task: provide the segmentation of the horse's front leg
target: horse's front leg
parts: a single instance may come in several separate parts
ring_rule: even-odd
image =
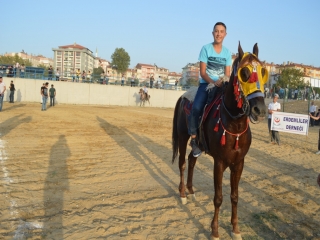
[[[219,228],[218,220],[220,208],[223,199],[222,192],[222,184],[223,172],[224,172],[226,168],[221,159],[216,159],[218,160],[214,160],[214,187],[215,191],[214,198],[214,208],[215,206],[214,216],[211,225],[212,231],[211,235],[214,239],[215,238],[219,239],[218,226]]]
[[[194,169],[197,159],[193,155],[191,151],[188,157],[188,173],[187,184],[187,188],[189,192],[189,193],[195,201],[195,196],[193,188],[193,177]]]
[[[232,210],[231,223],[233,226],[232,234],[231,234],[233,239],[241,239],[238,223],[237,208],[239,194],[238,196],[238,187],[240,179],[242,174],[244,163],[244,159],[243,159],[236,165],[234,165],[230,167],[231,173],[230,177],[231,193],[231,197],[230,195],[232,206]]]

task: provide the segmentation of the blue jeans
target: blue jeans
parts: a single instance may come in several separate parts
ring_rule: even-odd
[[[46,110],[46,105],[48,97],[44,96],[42,96],[42,110]]]
[[[3,101],[4,96],[2,95],[0,95],[0,113],[2,111]]]
[[[13,104],[14,100],[14,91],[10,91],[10,95],[9,96],[10,102],[12,102]]]
[[[190,119],[189,123],[189,127],[188,129],[189,135],[196,135],[197,133],[197,129],[199,128],[199,124],[200,120],[199,119],[202,114],[204,106],[207,103],[208,93],[206,90],[207,85],[208,87],[208,83],[200,83],[194,100],[192,107]]]

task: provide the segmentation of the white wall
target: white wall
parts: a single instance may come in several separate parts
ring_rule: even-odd
[[[73,104],[111,105],[126,106],[139,106],[140,104],[139,87],[120,86],[82,83],[71,82],[53,81],[39,80],[16,78],[10,78],[4,77],[3,80],[5,82],[7,89],[5,96],[4,101],[9,101],[9,96],[10,92],[9,90],[10,82],[13,81],[16,90],[14,96],[14,102],[40,102],[41,98],[40,89],[44,82],[49,82],[49,89],[53,83],[56,90],[56,103]],[[150,106],[147,102],[145,106],[156,107],[174,108],[177,100],[185,92],[183,91],[152,89],[148,89],[150,96]]]

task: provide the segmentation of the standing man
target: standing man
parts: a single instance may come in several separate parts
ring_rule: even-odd
[[[0,113],[2,110],[3,102],[4,94],[6,90],[6,86],[4,82],[3,81],[2,75],[0,75]]]
[[[10,93],[9,98],[10,102],[9,100],[10,103],[14,103],[14,97],[15,87],[13,83],[13,81],[11,81],[9,89],[10,89]]]
[[[203,46],[200,52],[198,60],[200,61],[200,81],[198,89],[192,107],[188,131],[191,137],[190,146],[192,147],[193,157],[199,157],[202,152],[199,147],[196,140],[197,132],[199,125],[199,119],[202,114],[203,109],[207,101],[208,95],[206,89],[209,83],[213,83],[215,86],[213,89],[213,91],[217,92],[217,87],[221,87],[223,83],[224,76],[230,77],[231,67],[231,52],[223,45],[223,41],[227,34],[226,29],[226,25],[221,22],[217,22],[214,26],[212,34],[213,35],[214,41],[210,43]]]
[[[53,67],[50,65],[48,69],[48,80],[52,80],[53,71]]]
[[[134,87],[135,85],[135,74],[132,74],[131,81],[131,87]]]
[[[158,88],[161,89],[162,85],[162,81],[161,76],[159,76],[157,82]]]
[[[309,108],[309,114],[312,114],[310,115],[315,116],[316,110],[316,106],[314,104],[314,100],[313,102],[312,100],[311,105]],[[314,127],[315,120],[312,118],[310,120],[311,127]]]
[[[277,111],[280,111],[281,109],[281,105],[277,101],[279,97],[279,95],[274,93],[273,102],[269,103],[268,110],[268,125],[269,133],[271,137],[271,143],[275,144],[276,142],[279,146],[280,144],[280,139],[279,132],[277,131],[271,130],[271,126],[272,114]]]
[[[43,87],[41,87],[41,89],[42,103],[42,107],[41,111],[46,111],[46,106],[48,95],[48,83],[47,81]]]
[[[153,88],[154,79],[153,75],[151,75],[150,80],[150,88]]]
[[[56,91],[53,84],[52,83],[50,90],[49,88],[50,100],[50,106],[54,106],[55,105],[55,101]]]

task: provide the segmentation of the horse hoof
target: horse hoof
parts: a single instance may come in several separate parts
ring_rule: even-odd
[[[183,205],[187,204],[187,198],[186,197],[182,198],[184,197],[181,197],[181,202]]]
[[[241,234],[239,232],[238,234],[231,232],[231,234],[232,240],[242,240]]]
[[[196,201],[196,197],[195,194],[191,194],[189,195],[192,201]]]

